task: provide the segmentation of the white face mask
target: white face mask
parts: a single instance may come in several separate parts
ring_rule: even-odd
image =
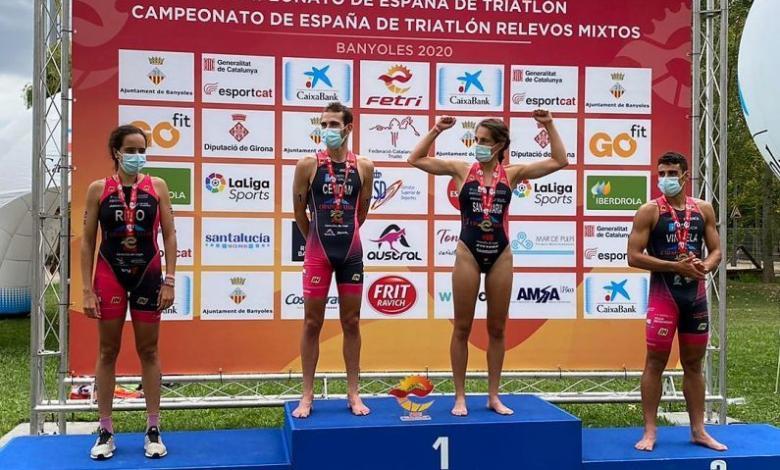
[[[488,146],[479,144],[475,144],[475,158],[479,163],[485,163],[491,160],[493,156],[492,146]]]
[[[137,175],[144,167],[146,163],[146,155],[142,153],[126,153],[121,155],[121,159],[119,160],[119,164],[123,171],[129,175]]]

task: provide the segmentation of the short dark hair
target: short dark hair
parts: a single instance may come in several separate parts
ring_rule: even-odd
[[[685,156],[679,153],[672,151],[670,151],[663,154],[658,161],[658,165],[664,164],[671,165],[679,165],[683,172],[688,171],[688,165],[687,160]]]
[[[353,121],[353,115],[351,109],[339,102],[331,102],[324,108],[323,112],[343,113],[343,122],[345,126],[351,124]]]
[[[114,162],[115,169],[118,169],[118,162],[115,153],[121,149],[125,137],[129,135],[138,134],[144,137],[145,142],[148,144],[147,136],[139,127],[132,125],[121,125],[113,130],[110,135],[108,145],[110,155]]]
[[[504,157],[504,152],[510,147],[510,137],[509,130],[503,120],[493,118],[481,120],[475,131],[484,126],[490,133],[493,140],[497,143],[502,143],[504,144],[498,155],[499,162],[502,162]]]

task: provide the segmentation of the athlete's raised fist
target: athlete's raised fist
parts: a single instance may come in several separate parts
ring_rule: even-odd
[[[456,122],[456,118],[449,116],[443,116],[438,119],[436,123],[436,126],[441,132],[454,126]]]
[[[536,109],[533,113],[534,119],[541,124],[545,125],[550,123],[554,120],[552,114],[549,110],[541,109]]]

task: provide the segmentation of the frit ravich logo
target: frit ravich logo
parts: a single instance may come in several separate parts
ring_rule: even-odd
[[[628,280],[626,279],[619,282],[610,281],[609,285],[602,286],[606,293],[604,297],[606,302],[613,302],[617,301],[619,297],[623,296],[622,297],[629,301],[631,300],[630,296],[627,291],[625,286]]]
[[[217,173],[211,173],[205,180],[205,184],[206,190],[212,193],[218,193],[224,190],[226,186],[225,178],[221,174]]]
[[[430,408],[434,402],[433,400],[425,401],[419,401],[414,397],[423,398],[429,395],[434,389],[433,383],[427,378],[420,376],[411,376],[405,378],[395,387],[389,391],[389,394],[395,397],[398,403],[403,409],[407,411],[407,415],[402,416],[400,419],[404,421],[417,420],[431,420],[430,416],[423,413]]]
[[[400,179],[388,186],[386,181],[382,180],[382,173],[378,171],[374,171],[374,200],[371,206],[371,210],[376,210],[391,200],[400,189],[403,183]]]
[[[391,143],[393,147],[397,147],[398,138],[401,131],[412,132],[416,138],[420,136],[419,131],[414,127],[412,117],[410,116],[406,116],[400,120],[397,118],[392,118],[387,125],[378,124],[370,128],[370,130],[380,132],[389,132],[391,139]]]
[[[162,66],[164,62],[164,57],[156,56],[152,56],[148,58],[150,65],[154,66],[147,76],[154,85],[158,85],[163,82],[166,77],[164,73],[157,66]]]
[[[536,135],[534,139],[537,144],[543,149],[544,149],[549,145],[550,141],[549,133],[548,132],[541,123],[537,123],[537,127],[542,130]]]
[[[247,298],[246,294],[241,287],[245,285],[246,279],[241,277],[234,277],[229,280],[233,286],[236,286],[230,294],[231,300],[236,304],[240,304]]]
[[[462,83],[457,90],[461,93],[469,93],[472,89],[477,90],[483,92],[485,91],[483,86],[479,79],[480,75],[482,74],[482,70],[478,70],[478,71],[470,73],[466,71],[462,75],[456,78]]]
[[[243,114],[233,114],[232,118],[236,123],[229,131],[236,141],[241,142],[249,133],[249,131],[242,122],[246,121],[247,115]]]
[[[371,241],[378,244],[380,250],[383,244],[388,244],[391,250],[395,252],[400,252],[394,245],[398,243],[404,247],[409,248],[410,246],[406,238],[406,231],[395,224],[391,224],[384,230],[379,238]]]
[[[465,121],[461,123],[465,133],[461,136],[461,141],[467,149],[472,147],[476,141],[475,133],[476,125],[476,121]]]
[[[530,182],[526,179],[521,181],[513,191],[516,197],[523,199],[530,197],[532,191],[532,187]]]
[[[307,78],[306,84],[306,88],[315,89],[320,83],[320,82],[330,88],[334,88],[331,81],[327,74],[330,67],[329,65],[323,67],[319,68],[312,66],[310,71],[304,72],[304,74]]]
[[[208,72],[216,70],[215,69],[215,59],[213,58],[204,58],[203,61],[203,70]]]
[[[615,82],[611,88],[610,87],[610,92],[616,99],[620,99],[625,93],[625,89],[620,82],[624,80],[625,74],[621,72],[616,72],[611,74],[612,78]]]
[[[373,282],[368,291],[368,298],[371,305],[377,312],[391,316],[399,315],[411,309],[417,301],[417,292],[415,286],[406,278],[399,276],[385,276]]]
[[[378,79],[384,82],[389,91],[395,94],[404,94],[412,87],[404,87],[411,79],[413,75],[408,68],[402,65],[396,65],[389,68],[386,74],[379,75]]]

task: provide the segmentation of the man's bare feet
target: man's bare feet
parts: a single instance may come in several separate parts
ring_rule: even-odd
[[[653,451],[656,440],[656,431],[648,431],[646,430],[643,435],[642,439],[635,444],[635,449],[649,452]]]
[[[511,415],[515,412],[513,410],[504,405],[498,397],[494,397],[489,399],[488,404],[488,408],[492,410],[501,415]]]
[[[465,397],[460,398],[456,398],[454,406],[451,411],[452,415],[457,416],[467,416],[468,414]]]
[[[370,410],[362,401],[359,395],[355,395],[348,398],[348,405],[353,415],[360,416],[365,416],[370,414]]]
[[[313,404],[313,398],[302,398],[299,403],[295,410],[293,410],[292,415],[294,418],[303,419],[308,418],[312,412]]]
[[[699,445],[718,451],[724,451],[728,450],[727,446],[722,444],[710,436],[706,431],[702,429],[701,431],[692,431],[692,440],[695,444]]]

